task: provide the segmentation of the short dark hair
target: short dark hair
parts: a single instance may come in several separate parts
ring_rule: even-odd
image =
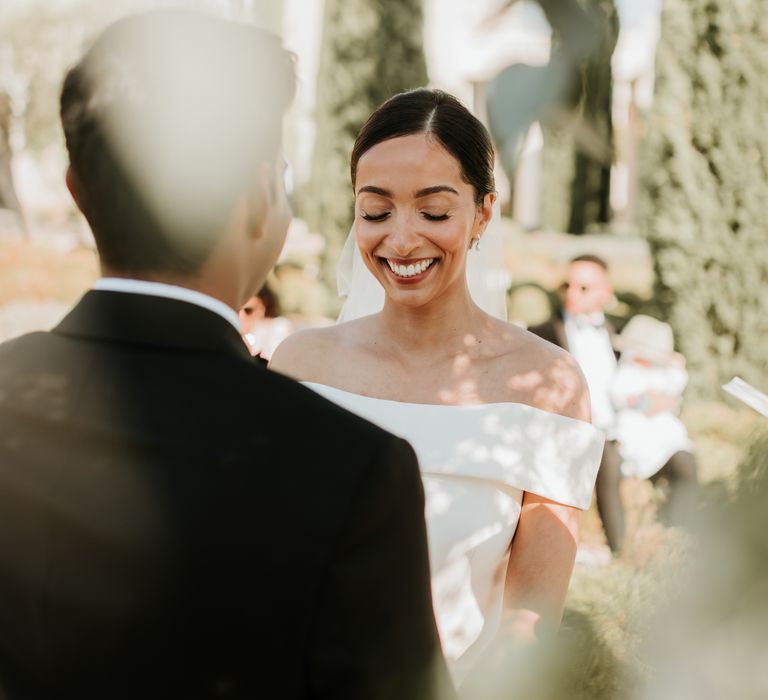
[[[280,147],[283,115],[294,95],[295,76],[292,56],[282,48],[277,37],[255,27],[184,10],[160,10],[126,17],[109,26],[65,77],[61,95],[61,117],[77,200],[92,229],[102,262],[127,273],[158,273],[195,274],[209,256],[239,197],[246,193],[263,163],[275,161]]]
[[[272,289],[267,282],[265,283],[258,292],[256,296],[260,299],[264,306],[265,318],[276,318],[282,315],[282,312],[277,294]]]
[[[485,127],[457,98],[441,90],[420,88],[395,95],[374,111],[360,131],[354,144],[351,159],[351,181],[355,186],[358,161],[363,154],[377,144],[393,138],[422,133],[433,137],[460,162],[462,178],[474,188],[476,203],[481,204],[486,194],[496,191],[493,170],[494,152],[490,135]]]
[[[587,262],[595,264],[601,267],[604,271],[608,272],[608,265],[606,261],[602,258],[596,255],[592,254],[583,254],[572,258],[569,262],[569,264],[572,264],[580,262]]]

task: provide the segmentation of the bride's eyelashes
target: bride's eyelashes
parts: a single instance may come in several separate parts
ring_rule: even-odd
[[[374,222],[382,221],[389,216],[390,212],[384,212],[380,214],[370,214],[364,211],[361,211],[361,216],[364,220]]]
[[[361,216],[365,221],[376,222],[382,221],[389,217],[390,212],[384,212],[380,214],[372,214],[362,211]],[[421,214],[426,220],[435,222],[448,220],[451,216],[447,213],[441,214],[432,214],[428,212],[421,212]]]

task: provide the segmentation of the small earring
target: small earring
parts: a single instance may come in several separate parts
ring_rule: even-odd
[[[474,248],[477,252],[479,249],[480,236],[475,236],[477,237],[473,237],[471,241],[469,246],[470,250],[474,247]]]

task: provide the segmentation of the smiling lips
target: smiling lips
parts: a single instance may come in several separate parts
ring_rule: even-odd
[[[436,258],[429,258],[423,259],[406,264],[403,264],[387,258],[384,259],[394,275],[399,278],[407,279],[416,277],[424,273],[434,262]]]

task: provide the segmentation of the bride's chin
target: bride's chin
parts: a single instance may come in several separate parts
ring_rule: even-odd
[[[429,305],[433,298],[432,290],[421,288],[404,289],[399,287],[385,286],[385,296],[388,302],[395,308],[408,309],[414,309],[423,308]]]

